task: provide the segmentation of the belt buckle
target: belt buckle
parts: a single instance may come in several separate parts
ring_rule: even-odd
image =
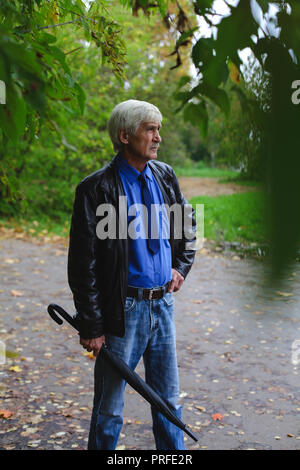
[[[152,300],[152,297],[155,289],[150,289],[149,294],[149,300]]]

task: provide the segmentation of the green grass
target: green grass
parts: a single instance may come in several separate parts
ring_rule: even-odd
[[[265,214],[265,197],[263,192],[248,192],[246,193],[239,193],[230,195],[213,197],[207,196],[198,196],[191,199],[190,202],[194,208],[196,204],[204,204],[204,234],[205,238],[215,240],[219,242],[224,241],[247,243],[255,242],[262,243],[266,243]]]
[[[246,179],[243,179],[239,173],[238,175],[226,177],[221,177],[218,182],[221,183],[234,183],[238,185],[244,186],[248,186],[255,187],[259,189],[263,187],[263,183],[259,181],[255,181]]]
[[[22,232],[29,236],[34,237],[49,237],[55,236],[64,237],[68,236],[69,232],[71,216],[66,215],[66,219],[64,223],[62,220],[56,220],[46,216],[36,215],[37,216],[32,215],[29,217],[24,218],[22,217],[18,217],[6,219],[0,217],[0,228],[12,230],[17,233],[21,233]]]
[[[173,168],[178,178],[179,177],[201,177],[210,178],[208,177],[215,178],[233,178],[239,175],[239,173],[235,171],[217,168],[211,168],[206,166],[201,162],[183,167],[175,166]]]

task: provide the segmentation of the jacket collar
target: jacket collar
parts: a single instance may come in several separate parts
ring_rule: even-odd
[[[116,155],[116,161],[117,167],[119,172],[126,177],[130,183],[131,184],[137,181],[139,176],[142,174],[150,180],[152,181],[153,179],[152,171],[150,169],[147,163],[144,169],[141,173],[135,168],[126,161],[120,153]]]
[[[102,169],[99,185],[104,192],[109,193],[111,199],[118,199],[118,195],[125,195],[121,179],[119,175],[117,161],[117,155]],[[170,187],[172,186],[172,176],[170,172],[166,171],[162,165],[155,161],[149,161],[148,164],[148,169],[151,170],[156,180],[159,185],[166,203],[170,202],[171,204],[172,199],[170,191]]]

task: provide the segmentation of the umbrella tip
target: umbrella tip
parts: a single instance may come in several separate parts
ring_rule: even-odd
[[[185,427],[185,432],[196,442],[198,442],[198,439],[192,431],[186,426]]]

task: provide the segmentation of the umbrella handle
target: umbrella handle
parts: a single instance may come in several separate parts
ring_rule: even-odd
[[[56,314],[58,313],[62,317],[72,326],[78,331],[78,328],[74,319],[74,318],[69,315],[63,308],[56,304],[52,303],[50,304],[49,304],[47,309],[49,314],[54,321],[60,325],[63,324],[63,320]]]

